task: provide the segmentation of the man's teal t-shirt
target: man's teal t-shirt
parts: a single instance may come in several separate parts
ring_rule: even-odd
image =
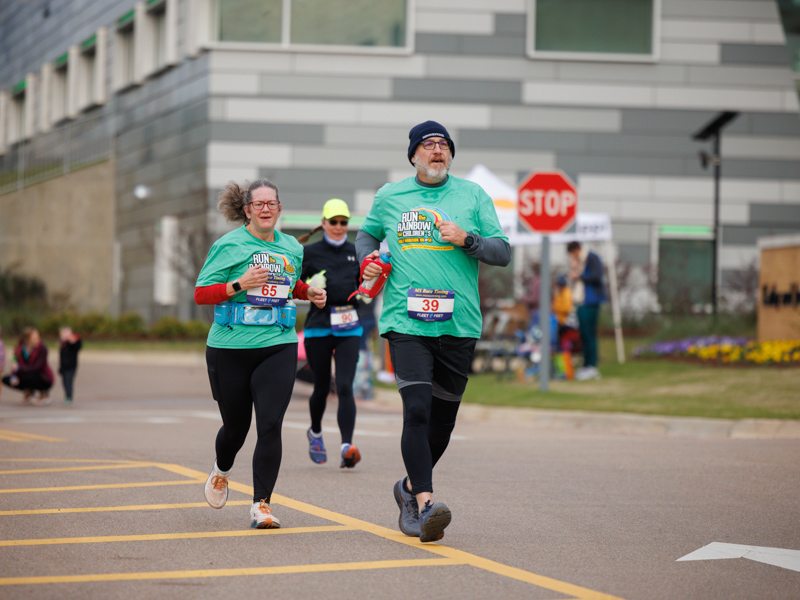
[[[212,245],[197,281],[197,287],[233,281],[245,273],[250,266],[257,264],[268,267],[272,273],[288,277],[291,282],[290,289],[294,288],[302,268],[303,247],[294,237],[275,231],[275,242],[266,242],[252,235],[246,228],[242,226],[224,235]],[[209,332],[207,343],[209,347],[230,349],[261,348],[281,344],[298,342],[294,328],[285,331],[277,326],[235,325],[228,327],[213,323]],[[246,290],[229,298],[229,302],[246,303]]]
[[[361,229],[379,240],[387,239],[392,259],[392,270],[384,289],[384,304],[379,323],[380,334],[392,331],[405,334],[437,337],[443,335],[473,338],[480,338],[482,327],[478,286],[478,260],[466,254],[461,248],[442,240],[436,227],[441,221],[452,221],[465,231],[479,234],[483,237],[507,239],[502,231],[492,200],[479,185],[450,175],[444,185],[432,188],[421,185],[412,177],[397,183],[386,184],[376,194],[374,203]],[[423,322],[409,316],[409,290],[419,289],[454,292],[452,319]]]

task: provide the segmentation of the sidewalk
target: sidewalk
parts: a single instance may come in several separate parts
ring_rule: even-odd
[[[769,419],[717,419],[694,417],[677,417],[615,413],[490,406],[462,402],[458,417],[474,421],[511,422],[533,423],[544,428],[581,430],[602,433],[624,433],[657,434],[674,437],[716,437],[742,439],[800,439],[800,421]],[[381,404],[401,408],[402,404],[398,391],[375,388],[375,401]]]
[[[693,417],[670,417],[666,416],[510,407],[502,407],[463,403],[459,411],[459,417],[474,421],[511,422],[525,422],[552,429],[568,429],[590,431],[601,433],[632,433],[671,436],[746,439],[800,439],[800,421],[769,419],[716,419]],[[154,352],[114,352],[86,351],[81,354],[81,361],[103,364],[131,364],[161,366],[180,366],[205,367],[205,357],[202,353]],[[400,396],[396,390],[376,388],[374,402],[378,405],[399,410],[403,407]]]

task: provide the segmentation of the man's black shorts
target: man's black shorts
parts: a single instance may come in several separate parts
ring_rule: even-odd
[[[388,340],[391,358],[399,390],[412,384],[429,383],[433,385],[433,396],[447,400],[460,401],[467,384],[468,376],[477,339],[448,336],[432,337],[411,335],[390,331],[382,336]]]

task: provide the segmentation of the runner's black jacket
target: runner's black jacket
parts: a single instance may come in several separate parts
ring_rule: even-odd
[[[301,279],[305,280],[325,269],[327,300],[324,309],[319,309],[312,302],[305,324],[305,328],[330,328],[330,314],[331,306],[340,306],[349,305],[355,307],[359,304],[355,297],[348,301],[348,297],[359,288],[360,264],[357,259],[354,243],[346,242],[338,247],[331,245],[324,239],[316,243],[305,246]]]

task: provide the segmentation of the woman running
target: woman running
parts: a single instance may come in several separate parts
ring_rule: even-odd
[[[208,335],[206,358],[211,389],[224,422],[216,438],[216,460],[204,488],[205,497],[210,506],[219,510],[225,505],[228,495],[228,476],[250,428],[253,407],[256,415],[257,441],[253,459],[254,498],[250,511],[250,526],[254,528],[279,528],[281,524],[268,505],[278,476],[282,456],[281,427],[292,394],[297,357],[297,338],[294,328],[295,309],[291,298],[309,299],[319,308],[325,306],[326,294],[324,289],[308,286],[299,280],[303,257],[302,247],[295,238],[277,231],[275,227],[282,210],[277,187],[265,178],[242,188],[234,182],[229,183],[221,195],[218,208],[228,221],[244,223],[240,227],[223,236],[213,244],[198,278],[195,296],[197,304],[216,304],[214,320]]]
[[[357,312],[358,299],[351,297],[359,285],[360,267],[356,257],[355,246],[347,240],[347,230],[350,213],[346,203],[339,199],[330,199],[323,206],[321,226],[314,231],[323,230],[323,240],[305,247],[301,279],[326,287],[329,303],[323,308],[311,306],[305,324],[305,349],[308,362],[314,376],[314,389],[309,402],[311,425],[307,432],[310,459],[320,465],[328,460],[322,436],[322,421],[331,384],[331,358],[335,363],[335,378],[338,401],[337,419],[341,437],[341,468],[352,468],[361,460],[361,454],[353,442],[356,413],[353,385],[359,353],[360,341],[363,331]]]

